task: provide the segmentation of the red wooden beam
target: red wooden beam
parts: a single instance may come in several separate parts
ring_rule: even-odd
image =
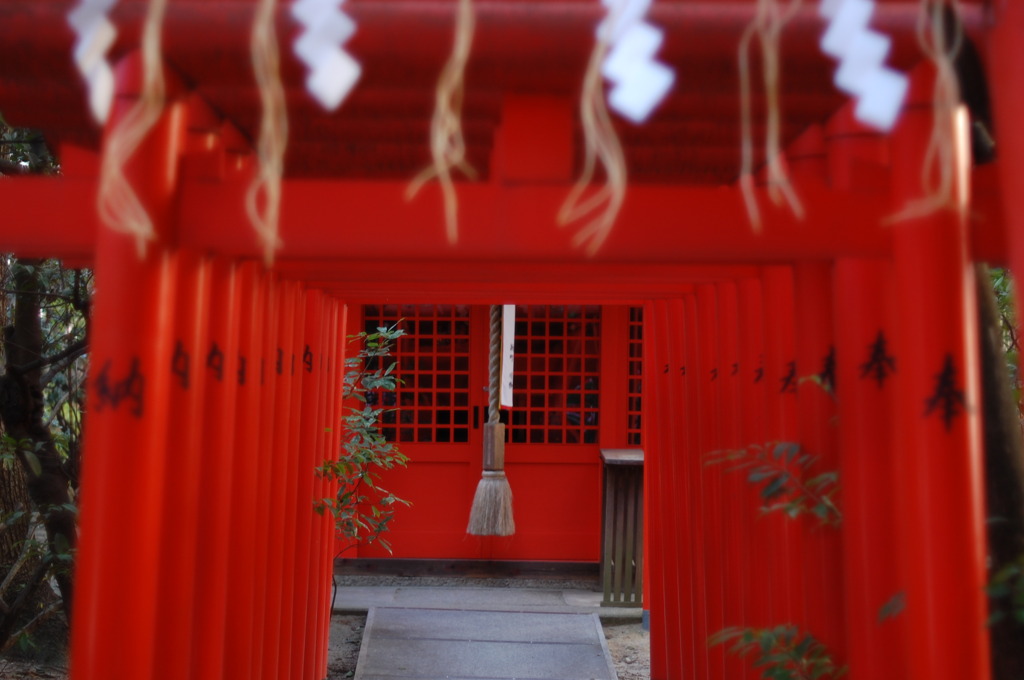
[[[838,255],[883,256],[891,249],[892,228],[881,223],[895,212],[887,193],[844,191],[814,185],[801,189],[808,215],[802,223],[783,210],[765,210],[765,232],[756,235],[750,228],[737,191],[732,188],[631,185],[617,227],[601,252],[592,261],[572,244],[573,228],[559,228],[554,219],[570,187],[459,184],[461,241],[453,247],[445,240],[441,202],[433,186],[412,203],[404,200],[405,182],[381,182],[293,180],[285,182],[281,232],[284,245],[278,256],[282,262],[300,258],[349,257],[357,251],[363,260],[473,260],[514,259],[568,262],[752,262],[785,259],[826,258]],[[0,236],[0,249],[24,256],[55,256],[91,262],[98,227],[95,208],[96,182],[85,179],[16,178],[0,185],[0,201],[31,208],[31,229],[6,230]],[[260,252],[253,231],[243,213],[246,182],[211,182],[187,181],[178,197],[177,240],[180,245],[225,255],[257,258]],[[1004,263],[1001,195],[991,188],[995,166],[975,171],[979,183],[972,207],[972,248],[975,259]]]

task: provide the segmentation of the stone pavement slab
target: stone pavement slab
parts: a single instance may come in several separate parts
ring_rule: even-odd
[[[369,610],[355,680],[444,680],[615,680],[616,676],[597,614],[518,611],[494,611],[400,607],[374,607]]]
[[[438,587],[342,586],[338,590],[335,610],[345,612],[367,612],[373,607],[419,607],[433,609],[476,609],[480,610],[499,609],[507,611],[530,611],[560,613],[598,613],[602,619],[640,619],[641,608],[601,607],[602,594],[598,592],[573,589]]]

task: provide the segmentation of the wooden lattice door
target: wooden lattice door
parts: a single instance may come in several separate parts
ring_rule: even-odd
[[[517,306],[513,408],[501,412],[507,425],[506,470],[513,488],[517,533],[510,538],[482,538],[466,536],[466,522],[481,468],[482,424],[487,420],[488,308],[484,306],[434,305],[366,305],[363,310],[366,329],[399,323],[407,332],[396,349],[397,373],[404,383],[393,397],[398,410],[387,417],[384,433],[411,458],[409,468],[388,473],[383,484],[414,504],[396,519],[390,539],[395,557],[415,558],[597,561],[600,547],[600,429],[602,309],[598,306]],[[360,556],[387,556],[380,548],[361,549]]]

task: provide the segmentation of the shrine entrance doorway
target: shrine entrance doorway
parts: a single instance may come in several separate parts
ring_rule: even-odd
[[[487,305],[429,304],[368,304],[361,307],[361,327],[369,331],[396,323],[407,332],[395,348],[396,373],[404,382],[383,406],[397,409],[386,415],[384,433],[411,459],[407,469],[386,472],[381,484],[414,505],[397,517],[388,536],[393,554],[374,546],[360,547],[358,557],[598,562],[600,556],[601,506],[601,448],[639,443],[639,339],[629,342],[630,327],[636,336],[640,324],[629,325],[630,308],[593,305],[516,305],[514,407],[502,410],[501,418],[506,424],[506,471],[513,489],[516,532],[512,537],[477,537],[466,535],[469,510],[481,471],[482,435],[488,412],[489,309]]]

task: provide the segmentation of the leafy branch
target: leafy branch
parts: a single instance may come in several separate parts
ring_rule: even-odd
[[[343,387],[343,398],[358,405],[349,408],[344,418],[343,453],[337,460],[327,460],[315,471],[319,475],[340,485],[334,498],[323,498],[315,501],[314,508],[320,515],[328,512],[334,517],[337,535],[355,541],[347,549],[359,544],[376,542],[390,552],[390,544],[381,536],[388,530],[397,506],[410,504],[379,485],[380,472],[407,464],[408,458],[382,434],[379,425],[384,414],[397,409],[376,407],[382,392],[395,392],[402,381],[393,374],[397,363],[388,360],[395,341],[406,333],[396,326],[382,327],[371,333],[363,332],[349,337],[351,342],[360,342],[360,352],[347,360]]]
[[[1010,617],[1018,624],[1024,625],[1024,553],[1017,560],[1002,567],[993,575],[986,589],[991,602],[991,612],[988,623],[992,625]]]
[[[709,646],[730,645],[727,652],[739,656],[754,655],[754,666],[760,669],[762,678],[766,680],[834,680],[842,677],[849,671],[846,666],[837,666],[824,645],[810,634],[804,633],[795,625],[781,625],[771,628],[750,628],[728,627],[712,635],[708,641]]]
[[[752,444],[744,448],[717,450],[707,454],[706,465],[729,465],[727,472],[746,471],[746,478],[749,483],[760,486],[760,494],[763,501],[762,513],[782,511],[792,519],[804,514],[813,514],[823,525],[838,526],[842,520],[842,515],[834,501],[838,488],[838,472],[830,471],[807,477],[807,471],[817,462],[817,457],[803,452],[801,444],[793,442],[768,442],[764,444]]]

